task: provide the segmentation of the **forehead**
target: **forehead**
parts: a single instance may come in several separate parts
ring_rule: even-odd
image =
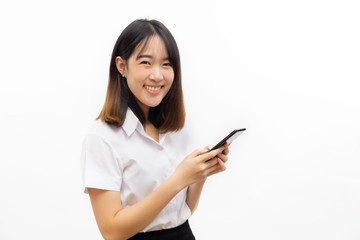
[[[153,55],[154,57],[158,56],[162,58],[167,57],[168,57],[167,49],[163,40],[159,35],[154,35],[149,37],[139,44],[136,48],[133,54],[134,57],[139,57],[137,56],[145,54],[148,55]]]

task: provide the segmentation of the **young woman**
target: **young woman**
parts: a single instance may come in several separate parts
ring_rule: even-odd
[[[82,160],[82,167],[85,192],[89,194],[97,224],[104,239],[195,239],[190,228],[187,220],[196,209],[204,183],[207,177],[225,170],[225,163],[229,152],[228,145],[209,152],[209,147],[194,151],[186,156],[186,135],[182,130],[185,120],[181,78],[180,58],[177,45],[171,33],[163,24],[155,20],[136,20],[126,27],[119,37],[113,50],[110,66],[109,81],[105,103],[96,123],[86,136],[84,142]]]

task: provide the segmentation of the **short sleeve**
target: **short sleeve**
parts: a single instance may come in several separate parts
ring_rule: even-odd
[[[84,140],[83,145],[81,157],[82,173],[82,177],[84,189],[84,193],[88,193],[88,188],[94,188],[107,190],[120,191],[121,184],[122,178],[122,173],[118,158],[117,157],[110,144],[101,137],[97,135],[87,135]]]

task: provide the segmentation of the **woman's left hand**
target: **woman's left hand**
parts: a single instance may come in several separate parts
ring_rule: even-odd
[[[227,143],[226,142],[223,146],[225,147],[224,151],[216,156],[215,158],[216,158],[218,162],[217,164],[217,168],[212,172],[207,176],[209,176],[225,171],[226,169],[225,163],[228,161],[228,157],[227,156],[229,152],[229,144]],[[210,150],[211,148],[211,146],[206,147]],[[214,159],[210,160],[212,161],[216,160]]]

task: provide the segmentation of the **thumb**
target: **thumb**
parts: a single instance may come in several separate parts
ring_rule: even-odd
[[[202,149],[197,149],[190,154],[194,157],[195,157],[203,154],[209,151],[207,150],[209,149],[204,148]]]
[[[208,151],[210,151],[213,147],[214,146],[210,144],[208,145],[204,148]]]

